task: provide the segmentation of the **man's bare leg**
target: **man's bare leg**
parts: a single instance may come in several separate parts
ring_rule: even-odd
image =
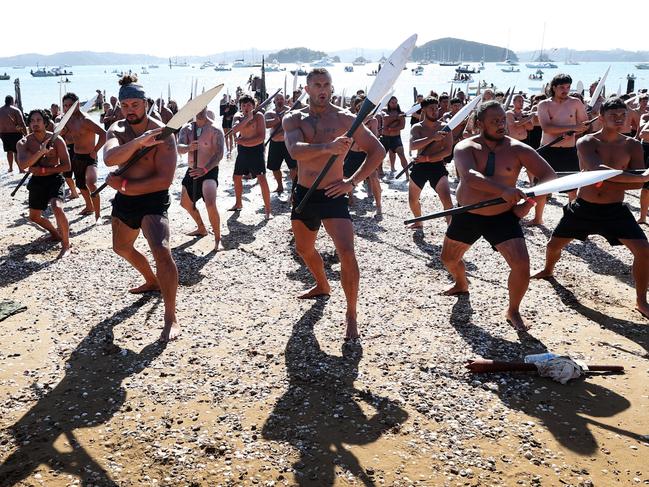
[[[75,199],[79,198],[79,195],[73,178],[71,177],[69,178],[65,178],[66,183],[70,191],[70,195],[69,199]]]
[[[395,161],[396,155],[393,151],[389,150],[388,153],[390,168],[390,172],[393,173],[395,172]]]
[[[645,318],[649,318],[649,305],[647,302],[647,291],[649,284],[649,241],[638,239],[622,239],[621,242],[633,253],[634,259],[632,269],[635,284],[636,294],[636,308]]]
[[[638,219],[638,223],[643,224],[647,224],[647,214],[649,211],[649,189],[642,188],[640,195],[640,214]]]
[[[12,152],[6,152],[6,155],[9,167],[8,172],[13,172],[14,153]]]
[[[396,154],[398,155],[402,168],[404,171],[404,175],[407,181],[409,179],[409,175],[407,170],[404,170],[407,168],[408,164],[407,160],[405,156],[403,146],[397,148]],[[394,165],[393,163],[393,167],[394,169]]]
[[[548,197],[539,197],[536,204],[535,209],[534,218],[526,224],[530,226],[543,225],[543,217],[544,209],[546,205]]]
[[[354,249],[354,232],[351,220],[334,218],[323,220],[323,224],[327,232],[331,237],[334,243],[341,265],[341,283],[345,294],[347,306],[346,313],[346,328],[345,339],[354,339],[359,337],[357,319],[357,308],[360,274],[358,265]]]
[[[414,217],[417,218],[422,215],[420,197],[422,190],[416,183],[410,178],[408,186],[408,195],[409,205]],[[412,229],[423,228],[423,222],[417,222],[408,226]]]
[[[382,214],[382,202],[381,198],[382,192],[378,175],[376,171],[375,171],[369,176],[368,181],[370,189],[375,201],[376,212],[377,216]]]
[[[146,238],[156,263],[156,272],[164,304],[164,327],[160,337],[161,341],[169,341],[174,339],[179,335],[181,330],[176,317],[176,299],[178,284],[178,271],[171,252],[169,227],[167,218],[159,215],[146,215],[142,221],[142,231]]]
[[[268,219],[271,215],[271,203],[270,192],[267,180],[265,174],[260,174],[256,176],[260,187],[265,209],[265,215]]]
[[[536,279],[548,278],[553,276],[555,266],[561,255],[562,249],[572,241],[572,239],[555,237],[553,236],[548,243],[546,249],[546,256],[545,267],[540,271],[532,275],[531,278]]]
[[[510,268],[510,272],[508,280],[509,300],[509,305],[506,315],[508,322],[518,331],[524,331],[530,328],[525,323],[520,313],[520,304],[529,286],[530,274],[530,268],[529,257],[524,238],[514,238],[498,244],[496,248],[504,257]]]
[[[218,210],[216,201],[217,195],[217,183],[213,180],[204,180],[202,187],[203,197],[212,229],[215,239],[215,250],[219,251],[219,246],[221,241],[220,222],[220,216]]]
[[[86,169],[85,178],[86,176],[86,183],[88,190],[89,194],[93,192],[97,189],[96,183],[97,179],[97,167],[93,165],[89,165]],[[95,220],[99,220],[100,216],[101,207],[100,206],[100,197],[98,193],[97,195],[91,198],[91,204],[93,208],[95,216]]]
[[[283,175],[281,169],[279,170],[274,170],[273,172],[277,185],[276,189],[272,192],[279,194],[283,193],[284,190],[283,185]]]
[[[145,279],[145,283],[138,287],[129,290],[130,293],[137,294],[152,291],[159,291],[160,287],[157,279],[144,255],[137,251],[133,245],[140,232],[139,229],[133,229],[128,226],[117,218],[112,218],[112,232],[113,250],[119,255],[129,262]]]
[[[466,269],[463,260],[463,256],[471,246],[465,243],[453,240],[445,236],[441,256],[442,262],[454,279],[454,285],[450,288],[442,293],[445,295],[455,295],[468,293],[468,281],[466,277]]]
[[[448,177],[444,175],[438,182],[434,189],[438,195],[445,211],[446,210],[451,209],[453,206],[448,179]],[[447,216],[446,219],[447,225],[449,225],[451,220],[451,216]]]
[[[298,299],[309,299],[330,294],[330,286],[327,279],[322,258],[315,248],[318,231],[312,231],[302,222],[298,220],[291,220],[292,228],[295,239],[296,250],[314,278],[316,282],[315,286],[304,294],[300,295]]]
[[[54,241],[61,241],[62,237],[56,229],[48,219],[42,216],[42,210],[38,210],[29,208],[29,220],[38,225],[50,233],[50,239]]]
[[[185,209],[189,214],[192,219],[193,219],[197,226],[196,230],[187,233],[188,236],[206,236],[208,233],[198,209],[194,207],[193,203],[187,192],[186,188],[182,185],[181,202],[181,207]]]
[[[55,198],[49,201],[57,224],[57,231],[61,238],[62,248],[56,259],[61,259],[70,253],[69,231],[69,224],[67,219],[63,210],[63,204],[61,200],[57,198]]]
[[[235,193],[235,203],[233,207],[227,211],[237,211],[242,209],[243,178],[241,175],[233,175],[233,185]]]

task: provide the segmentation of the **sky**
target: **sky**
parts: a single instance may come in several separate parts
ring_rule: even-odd
[[[596,0],[588,2],[588,10],[575,3],[521,1],[517,2],[466,0],[458,3],[403,0],[394,2],[373,0],[282,1],[248,0],[240,3],[209,0],[193,0],[186,2],[165,2],[145,0],[111,0],[103,2],[71,0],[61,3],[33,0],[3,3],[2,41],[0,45],[0,57],[29,53],[51,54],[56,52],[85,50],[154,55],[164,57],[179,55],[205,55],[227,51],[305,47],[326,52],[350,48],[394,48],[414,32],[420,36],[417,45],[443,37],[454,37],[506,47],[516,51],[540,49],[545,24],[544,49],[567,47],[577,50],[604,49],[649,50],[644,27],[645,1],[627,0],[617,28],[602,26],[614,5]],[[639,23],[633,28],[633,12],[637,12]],[[443,17],[448,21],[440,21],[440,12],[450,9]],[[9,21],[8,5],[11,5],[13,22]]]

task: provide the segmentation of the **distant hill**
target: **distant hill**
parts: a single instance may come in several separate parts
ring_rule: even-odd
[[[553,48],[544,51],[544,55],[547,55],[555,61],[561,63],[567,60],[582,62],[649,62],[649,51],[629,51],[618,49],[603,51],[605,50],[593,50],[579,51],[566,48]],[[538,51],[522,51],[517,53],[522,60],[526,61],[538,58]]]
[[[34,53],[23,54],[15,56],[0,58],[0,66],[34,66],[38,64],[42,66],[60,66],[65,64],[74,65],[104,65],[127,64],[150,64],[154,63],[161,64],[167,63],[169,59],[142,54],[122,54],[106,52],[76,51],[74,52],[65,52],[49,55],[45,55]]]
[[[310,62],[315,61],[327,56],[327,52],[316,51],[302,47],[290,48],[281,50],[273,53],[269,53],[266,57],[266,59],[271,60],[275,59],[282,63]]]
[[[456,61],[460,60],[470,62],[476,62],[482,59],[486,62],[491,62],[502,61],[508,58],[514,61],[518,60],[517,55],[512,51],[502,47],[454,38],[443,38],[430,41],[420,46],[415,48],[412,55],[413,61],[420,61],[424,60],[431,61],[437,60],[446,61]]]

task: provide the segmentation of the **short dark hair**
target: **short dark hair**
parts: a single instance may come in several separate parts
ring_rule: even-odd
[[[11,95],[7,95],[5,98],[5,105],[9,105],[13,104],[14,100],[14,99]]]
[[[239,99],[239,106],[240,106],[245,103],[252,103],[254,107],[256,103],[256,102],[255,98],[248,94],[244,94],[246,95],[242,95]]]
[[[455,104],[462,103],[462,102],[459,98],[455,97],[451,99],[450,102],[451,105]]]
[[[504,92],[503,92],[499,90],[500,91],[496,91],[494,94],[495,97],[503,97],[505,96]]]
[[[46,124],[50,119],[50,117],[45,110],[41,109],[33,109],[28,113],[27,120],[27,124],[31,123],[31,118],[32,120],[33,115],[38,114],[42,117],[43,120]]]
[[[483,103],[478,107],[477,112],[477,118],[479,121],[483,121],[486,113],[489,109],[494,108],[499,108],[503,110],[502,106],[499,101],[494,100],[490,100]]]
[[[421,108],[424,108],[431,105],[438,105],[440,101],[436,98],[432,96],[428,96],[423,99],[420,103]]]
[[[62,99],[62,102],[65,102],[67,100],[71,100],[73,103],[79,100],[79,98],[75,93],[69,92],[65,94]]]
[[[326,68],[314,68],[307,74],[306,81],[307,85],[313,77],[317,75],[326,75],[330,77],[331,79],[331,76],[329,72]]]
[[[602,114],[608,111],[613,110],[622,109],[626,110],[627,106],[621,98],[617,96],[613,96],[605,100],[602,104],[600,109],[600,113]]]
[[[441,95],[440,95],[438,99],[440,102],[444,100],[448,100],[449,99],[449,95],[445,93]]]
[[[572,84],[572,79],[570,75],[563,73],[559,73],[553,77],[550,83],[549,90],[551,96],[554,96],[554,92],[553,87],[564,84]]]

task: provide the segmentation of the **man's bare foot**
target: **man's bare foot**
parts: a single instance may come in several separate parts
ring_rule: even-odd
[[[354,340],[359,338],[360,336],[358,332],[357,319],[355,315],[346,315],[346,326],[345,341]]]
[[[450,288],[442,292],[442,295],[451,296],[469,294],[468,287],[468,282],[464,282],[462,283],[456,283]]]
[[[421,222],[416,222],[409,225],[408,224],[408,228],[414,230],[418,229],[422,229],[424,226],[425,225]]]
[[[525,324],[522,317],[518,311],[514,311],[508,310],[506,314],[506,320],[515,330],[520,331],[526,331],[530,329],[530,326]]]
[[[266,220],[270,220],[274,218],[274,216],[270,213],[265,213],[265,218]]]
[[[530,276],[531,279],[544,279],[548,278],[553,277],[553,272],[552,270],[548,270],[544,268],[544,269]]]
[[[35,240],[35,243],[42,243],[57,242],[62,241],[62,239],[58,233],[50,233],[40,237]]]
[[[647,223],[646,218],[639,218],[637,221],[637,223],[643,225],[647,225]]]
[[[160,341],[166,342],[171,341],[175,339],[179,336],[181,332],[181,328],[177,323],[175,319],[172,321],[166,322],[162,332],[160,336]]]
[[[70,195],[68,197],[69,200],[77,199],[79,198],[79,194],[77,193],[70,193]]]
[[[146,283],[138,287],[130,289],[128,293],[136,294],[140,294],[148,292],[153,292],[160,291],[159,283],[155,282],[151,282],[153,283]]]
[[[648,305],[646,301],[642,303],[638,302],[637,301],[635,309],[640,313],[646,318],[649,319],[649,303]]]
[[[79,214],[83,216],[85,216],[90,215],[94,213],[94,210],[91,208],[84,208]]]
[[[56,258],[56,260],[59,260],[65,257],[70,254],[71,251],[69,246],[62,248]]]
[[[278,194],[278,195],[283,193],[284,192],[284,188],[278,186],[273,192]]]
[[[525,221],[524,220],[523,225],[526,226],[530,227],[535,226],[540,226],[544,225],[544,224],[543,220],[531,219],[533,220]]]
[[[234,212],[237,211],[241,211],[242,207],[240,206],[235,205],[227,210],[228,211]]]
[[[214,250],[215,252],[222,251],[226,250],[220,238],[216,238],[215,241],[215,245]]]
[[[203,227],[201,230],[201,228],[197,228],[197,229],[191,232],[186,233],[187,236],[199,236],[203,237],[208,235],[208,233],[207,229]]]
[[[322,286],[317,285],[311,289],[304,294],[298,296],[298,299],[313,299],[322,296],[330,296],[330,288],[328,285]]]

